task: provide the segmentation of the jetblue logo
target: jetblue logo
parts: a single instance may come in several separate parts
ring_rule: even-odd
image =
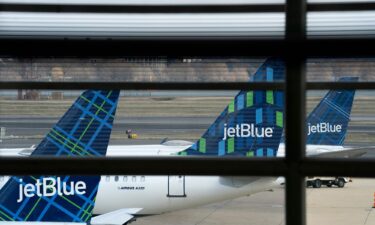
[[[234,127],[227,127],[227,124],[224,124],[224,135],[223,140],[226,140],[227,138],[236,137],[256,137],[260,138],[266,137],[268,138],[273,136],[273,128],[271,127],[257,127],[253,124],[238,124]]]
[[[57,195],[61,196],[66,195],[64,196],[74,195],[79,194],[77,195],[82,195],[86,193],[86,183],[82,181],[75,182],[71,181],[69,185],[67,182],[61,181],[61,178],[45,177],[47,178],[37,179],[35,184],[30,183],[23,185],[23,181],[21,178],[19,181],[19,197],[16,201],[19,203],[23,201],[25,197],[30,198],[35,196],[44,197],[49,197]]]
[[[308,135],[316,133],[340,133],[342,130],[342,125],[340,124],[336,125],[324,122],[320,123],[311,125],[309,122],[308,127]]]

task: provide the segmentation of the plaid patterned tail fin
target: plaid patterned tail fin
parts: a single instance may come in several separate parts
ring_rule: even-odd
[[[232,155],[254,157],[271,157],[276,156],[282,134],[283,126],[283,116],[284,108],[283,91],[261,90],[254,91],[240,91],[198,141],[189,148],[179,153],[179,155],[204,155],[219,156]],[[274,58],[270,58],[262,65],[250,79],[253,81],[266,81],[283,80],[285,72],[284,62],[280,59]]]
[[[346,134],[351,112],[354,97],[355,93],[355,90],[331,90],[326,95],[314,110],[310,114],[307,119],[307,138],[306,143],[313,145],[342,145],[345,139]],[[339,82],[352,81],[357,81],[359,77],[343,77],[339,79]]]
[[[22,176],[20,177],[12,176],[0,191],[0,220],[5,221],[28,221],[61,222],[89,222],[91,218],[100,179],[100,176]],[[45,137],[32,154],[32,156],[41,156],[39,155],[80,157],[87,156],[105,156],[113,123],[119,95],[119,91],[101,91],[91,90],[83,93]]]

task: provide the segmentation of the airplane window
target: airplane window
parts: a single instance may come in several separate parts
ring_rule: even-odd
[[[117,183],[119,180],[119,176],[115,176],[115,178],[114,178]]]
[[[0,176],[0,180],[1,182],[5,179],[4,178],[3,176]]]
[[[110,176],[106,176],[106,182],[109,182],[110,180]]]
[[[123,182],[127,182],[128,180],[127,176],[123,176]]]
[[[132,176],[132,182],[136,182],[136,176]]]
[[[145,182],[145,176],[141,176],[141,182]]]

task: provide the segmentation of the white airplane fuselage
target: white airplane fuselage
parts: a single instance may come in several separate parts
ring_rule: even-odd
[[[142,176],[124,175],[122,176],[102,176],[100,182],[94,210],[94,214],[104,214],[118,209],[127,208],[143,208],[136,214],[159,214],[165,212],[207,204],[252,194],[271,189],[277,185],[276,177],[236,177],[214,176],[170,176],[166,175],[162,176],[152,176],[144,175]],[[158,145],[137,145],[115,146],[109,146],[107,152],[107,156],[144,156],[173,155],[189,147],[191,145],[168,145],[160,144]],[[346,149],[340,146],[307,145],[307,155],[314,155],[330,151],[340,151]],[[22,149],[0,149],[0,156],[17,156]],[[277,156],[282,158],[285,153],[285,148],[284,143],[280,144]],[[7,179],[0,179],[0,187],[4,185]]]
[[[114,176],[102,177],[99,187],[94,210],[94,214],[102,214],[122,208],[143,208],[137,214],[157,214],[206,204],[234,198],[259,192],[269,189],[273,186],[275,178],[249,177],[231,177],[209,176],[184,176]]]
[[[121,208],[143,208],[136,214],[157,214],[216,202],[252,194],[270,189],[275,185],[275,178],[263,177],[234,177],[212,176],[186,176],[182,175],[178,176],[136,176],[128,175],[126,176],[102,176],[94,210],[94,214],[101,214]],[[183,150],[187,149],[191,145],[169,145],[162,144],[158,145],[109,146],[107,153],[108,156],[164,156],[173,155]]]
[[[276,177],[234,177],[212,176],[108,176],[101,179],[98,195],[94,213],[100,214],[105,212],[123,207],[128,208],[144,208],[138,214],[159,214],[164,212],[182,209],[238,197],[255,193],[271,189],[277,185]],[[109,146],[107,155],[112,156],[120,156],[141,155],[145,156],[160,155],[168,155],[175,154],[189,147],[190,146],[175,146],[153,145],[142,146],[140,145],[132,146]],[[317,145],[308,145],[306,149],[307,155],[315,155],[328,152],[346,150],[341,146]],[[279,147],[277,156],[282,158],[285,154],[285,146],[282,142]],[[110,193],[118,193],[115,195]]]

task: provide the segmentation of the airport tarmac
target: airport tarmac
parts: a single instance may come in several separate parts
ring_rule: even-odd
[[[285,224],[284,214],[285,208],[284,188],[280,187],[271,192],[264,192],[231,200],[193,208],[158,215],[139,217],[130,225],[211,225],[215,224],[226,225],[281,225]],[[349,183],[343,188],[333,188],[323,187],[319,189],[311,188],[306,188],[307,220],[307,225],[375,225],[375,209],[373,208],[375,187],[375,179],[371,179],[353,178],[353,182]]]

